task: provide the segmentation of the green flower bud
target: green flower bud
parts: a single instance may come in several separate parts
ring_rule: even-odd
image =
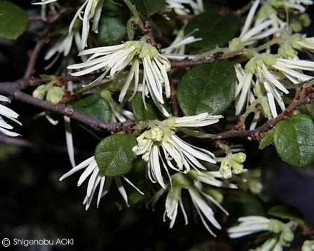
[[[53,87],[49,89],[46,96],[46,100],[51,103],[55,104],[59,103],[62,99],[65,91],[64,92],[64,88],[57,86],[53,86]]]
[[[33,94],[33,97],[40,99],[44,99],[47,93],[47,86],[45,85],[41,85],[39,86],[34,90],[32,96]]]
[[[304,242],[302,246],[302,249],[300,250],[305,251],[310,251],[314,250],[314,240],[308,240],[304,241]]]
[[[232,51],[238,50],[242,48],[243,48],[243,44],[239,38],[236,38],[232,39],[229,43],[229,49]]]
[[[284,228],[284,224],[281,222],[277,220],[273,219],[271,221],[270,219],[269,226],[269,231],[276,233],[278,233],[282,232]]]
[[[248,183],[249,188],[252,193],[255,194],[259,194],[261,191],[263,187],[263,186],[259,181],[253,180],[249,180]]]
[[[245,162],[246,158],[246,154],[242,152],[240,152],[233,155],[233,160],[240,164]]]
[[[299,19],[301,23],[303,26],[304,27],[309,27],[311,24],[311,19],[308,14],[304,13],[305,14],[300,15]]]
[[[105,89],[101,91],[100,94],[101,98],[102,98],[107,101],[111,100],[112,96],[111,98],[111,92],[109,90]]]
[[[223,201],[223,197],[224,198],[222,193],[215,189],[210,189],[209,191],[205,191],[214,198],[216,202],[218,202],[220,205]]]
[[[239,174],[243,173],[244,165],[237,162],[233,161],[232,166],[233,171],[235,174]]]
[[[288,230],[283,231],[281,235],[280,236],[280,241],[282,241],[285,245],[285,243],[289,243],[292,242],[293,238],[294,240],[294,234],[290,229]]]
[[[221,165],[219,171],[224,178],[227,179],[232,177],[231,162],[232,162],[229,156],[226,157],[222,160]]]
[[[295,32],[299,32],[301,31],[303,27],[302,28],[302,23],[298,20],[293,20],[290,25],[291,29]]]

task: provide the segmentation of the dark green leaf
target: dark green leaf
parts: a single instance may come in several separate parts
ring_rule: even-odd
[[[1,0],[3,1],[0,1],[0,37],[3,37],[9,39],[15,39],[24,32],[25,29],[28,21],[28,17],[25,11],[18,6],[10,2],[5,1]]]
[[[233,196],[231,195],[227,200],[228,208],[230,208],[230,211],[234,212],[234,218],[237,218],[241,216],[250,215],[265,215],[264,208],[262,202],[258,197],[253,195],[249,193],[239,191]]]
[[[136,8],[141,15],[145,17],[148,17],[156,13],[161,10],[165,7],[165,0],[134,0],[130,1],[136,6]]]
[[[295,220],[299,220],[303,218],[299,212],[294,208],[289,206],[283,205],[278,205],[269,209],[268,213],[269,215],[283,219]]]
[[[191,44],[190,48],[205,50],[213,49],[219,46],[225,45],[229,41],[239,32],[240,28],[240,21],[238,17],[230,13],[231,14],[220,15],[214,10],[207,10],[207,11],[195,17],[187,24],[186,29],[186,34],[187,34],[196,30],[192,35],[198,38],[202,38],[202,40]]]
[[[268,131],[263,137],[259,144],[259,149],[261,149],[261,150],[267,147],[268,146],[272,145],[274,140],[273,137],[274,131],[272,130],[270,131]]]
[[[314,127],[313,120],[309,116],[302,114],[298,114],[293,117],[289,120],[280,122],[276,125],[274,135],[274,142],[277,152],[282,159],[289,164],[293,166],[299,167],[303,167],[311,164],[314,160]]]
[[[136,141],[135,136],[131,135],[120,134],[116,134],[108,137],[101,141],[96,148],[95,153],[95,158],[97,163],[100,170],[101,175],[109,177],[119,176],[123,175],[127,173],[131,170],[133,166],[133,162],[136,156],[131,149],[136,145]]]
[[[181,82],[178,87],[177,92],[177,96],[179,104],[185,115],[194,115],[203,112],[207,112],[215,114],[221,114],[230,106],[234,98],[236,77],[233,65],[230,63],[225,61],[207,65],[202,65],[195,67],[190,71],[184,75]]]
[[[314,103],[310,103],[312,104],[307,104],[301,107],[304,109],[301,111],[307,114],[313,118],[314,118]]]
[[[73,108],[80,112],[90,116],[94,118],[102,120],[105,122],[109,122],[111,119],[112,113],[109,105],[108,102],[103,99],[97,94],[93,94],[73,103],[72,104]]]
[[[121,42],[126,35],[126,23],[124,23],[121,19],[114,17],[106,17],[102,18],[100,23],[98,37],[99,42],[104,45],[111,45],[116,44]]]
[[[146,109],[145,107],[142,98],[142,96],[139,92],[132,100],[132,109],[136,119],[139,120],[153,120],[158,119],[158,115],[159,113],[158,109],[154,106],[150,100],[146,100]]]

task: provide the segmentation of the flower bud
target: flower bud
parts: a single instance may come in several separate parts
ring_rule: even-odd
[[[51,103],[55,104],[59,103],[62,99],[64,94],[64,88],[57,86],[53,86],[53,87],[49,89],[47,93],[46,100]]]
[[[45,85],[41,85],[39,86],[34,90],[32,96],[33,94],[33,97],[40,99],[42,99],[42,101],[45,97],[47,93],[47,86]]]

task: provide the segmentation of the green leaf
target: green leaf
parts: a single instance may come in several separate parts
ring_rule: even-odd
[[[165,0],[132,0],[131,2],[135,5],[137,10],[142,16],[147,17],[148,17],[154,14],[163,9],[164,9],[165,5]]]
[[[303,112],[309,115],[310,116],[312,117],[310,118],[314,118],[314,103],[310,103],[312,104],[307,104],[302,106],[301,108],[303,108],[302,112]]]
[[[274,140],[274,132],[275,131],[271,130],[267,132],[263,137],[259,144],[259,149],[261,150],[273,144]]]
[[[302,220],[303,217],[302,216],[295,208],[289,206],[283,205],[278,205],[269,209],[268,213],[269,215],[283,219],[294,220]]]
[[[25,11],[18,6],[10,2],[1,0],[0,3],[0,37],[6,38],[9,39],[15,39],[24,32],[25,29],[28,22],[28,17]]]
[[[234,68],[232,64],[226,61],[223,61],[208,65],[202,65],[195,67],[183,76],[182,80],[177,89],[177,97],[179,105],[185,115],[194,115],[203,112],[207,112],[215,114],[221,114],[230,106],[234,98],[236,79]]]
[[[207,10],[207,11],[197,16],[190,20],[186,27],[185,34],[195,31],[192,35],[198,38],[202,38],[202,40],[194,43],[189,46],[194,49],[203,50],[208,50],[216,48],[217,46],[221,46],[225,45],[229,41],[239,32],[240,28],[240,22],[239,18],[235,15],[231,13],[224,15],[220,15],[214,10]]]
[[[96,148],[95,153],[95,158],[97,163],[100,170],[100,174],[104,176],[111,177],[119,176],[123,175],[127,173],[131,170],[133,166],[133,162],[136,156],[131,149],[136,145],[136,140],[135,136],[131,135],[120,134],[116,134],[108,137],[101,141]]]
[[[154,106],[150,100],[146,100],[146,109],[145,107],[142,98],[142,96],[139,92],[132,100],[132,109],[136,119],[139,120],[154,120],[159,118],[158,113],[159,115],[159,112],[155,105]]]
[[[101,19],[99,29],[98,37],[98,41],[103,45],[111,45],[116,44],[121,42],[126,35],[126,23],[122,23],[124,22],[119,18],[115,17],[105,17]]]
[[[260,198],[256,196],[249,193],[245,192],[238,191],[235,195],[231,194],[227,199],[228,208],[231,210],[229,211],[234,213],[233,217],[234,216],[236,218],[247,215],[265,215],[264,208],[263,204]]]
[[[99,119],[105,122],[109,122],[111,119],[112,113],[109,105],[108,102],[103,99],[97,94],[93,94],[73,103],[72,104],[73,108],[82,113],[90,116],[94,118]]]
[[[274,142],[277,152],[282,159],[289,164],[296,167],[302,167],[306,166],[310,164],[314,161],[314,127],[313,120],[309,116],[302,114],[298,114],[293,117],[289,120],[280,122],[276,125],[274,135]]]

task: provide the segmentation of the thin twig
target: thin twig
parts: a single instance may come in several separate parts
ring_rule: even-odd
[[[296,94],[294,99],[286,109],[286,110],[281,113],[276,117],[267,121],[262,125],[254,130],[238,130],[234,129],[214,135],[214,139],[218,139],[239,138],[249,138],[253,140],[260,141],[262,138],[264,133],[270,130],[274,127],[281,121],[289,119],[294,113],[297,108],[302,105],[312,103],[314,102],[314,88],[310,86],[305,86],[299,90]]]
[[[172,114],[177,117],[179,116],[179,109],[177,100],[176,95],[176,85],[173,81],[170,86],[171,90],[171,94],[170,98],[171,102],[171,106]]]
[[[33,75],[36,71],[35,68],[37,61],[38,58],[41,51],[44,46],[48,41],[48,37],[46,36],[44,36],[44,37],[37,41],[37,42],[32,52],[30,52],[30,55],[28,63],[24,74],[23,79],[27,79],[33,76]]]
[[[0,84],[0,93],[8,96],[15,100],[23,102],[45,110],[55,112],[64,115],[80,122],[87,125],[92,128],[99,131],[108,131],[113,132],[124,131],[129,132],[127,131],[132,131],[136,123],[132,121],[128,121],[121,123],[114,123],[112,122],[106,123],[101,120],[90,117],[75,110],[71,107],[63,104],[53,104],[44,100],[38,99],[32,96],[22,92],[16,88],[16,83],[6,82]]]
[[[216,62],[220,57],[220,55],[214,54],[216,55],[208,56],[206,57],[198,60],[194,60],[188,59],[177,61],[171,60],[171,67],[176,68],[188,68],[193,66],[205,64],[212,63]]]

